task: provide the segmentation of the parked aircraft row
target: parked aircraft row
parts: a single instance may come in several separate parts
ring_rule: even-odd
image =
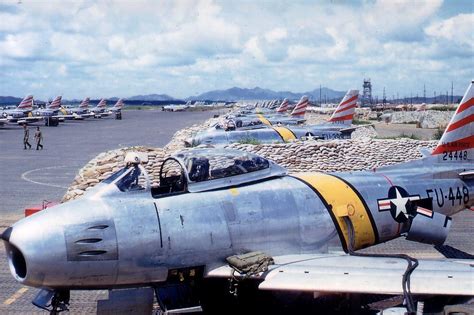
[[[125,157],[126,166],[84,194],[81,198],[52,207],[16,223],[2,233],[12,276],[21,284],[42,289],[33,304],[55,312],[67,308],[71,290],[118,289],[144,287],[154,288],[161,310],[183,312],[218,303],[225,307],[219,313],[234,313],[229,304],[233,293],[244,301],[264,290],[275,293],[275,298],[290,294],[309,294],[313,297],[349,299],[354,294],[362,302],[361,294],[379,298],[389,305],[397,301],[392,296],[404,296],[399,302],[409,314],[422,313],[422,304],[426,310],[441,303],[464,303],[473,297],[474,259],[461,259],[457,251],[441,252],[454,259],[415,259],[406,255],[378,255],[356,251],[403,236],[408,240],[441,247],[448,235],[453,214],[474,207],[474,87],[472,82],[435,149],[421,159],[368,171],[323,173],[313,172],[289,174],[286,169],[262,157],[242,151],[223,149],[198,149],[183,151],[165,160],[161,166],[159,186],[151,187],[149,178],[137,155]],[[354,94],[349,92],[331,119],[344,123],[352,111]],[[256,303],[240,312],[268,313],[272,303]],[[224,285],[206,295],[212,281],[219,283],[219,279],[226,280]],[[342,303],[354,311],[351,300]],[[244,295],[251,288],[253,293]]]
[[[265,114],[257,114],[249,113],[245,114],[239,113],[227,116],[223,126],[217,123],[207,130],[199,133],[191,139],[186,141],[186,146],[211,145],[224,145],[237,142],[250,142],[267,143],[286,142],[290,140],[299,139],[303,137],[309,137],[319,139],[331,139],[350,138],[352,133],[355,129],[352,124],[359,93],[358,90],[349,90],[334,111],[330,119],[325,123],[314,125],[300,125],[305,121],[304,116],[309,103],[308,98],[304,95],[289,115],[285,114],[289,102],[285,99],[275,111],[268,112]]]
[[[105,99],[101,99],[97,106],[92,108],[89,108],[90,99],[88,97],[83,100],[78,107],[65,107],[61,105],[62,97],[58,96],[51,102],[47,104],[44,108],[35,108],[33,97],[32,95],[27,95],[15,109],[6,109],[0,110],[0,125],[8,124],[27,124],[47,121],[50,119],[61,120],[81,120],[85,118],[102,118],[121,111],[124,106],[123,100],[119,99],[113,107],[107,109],[106,101]]]

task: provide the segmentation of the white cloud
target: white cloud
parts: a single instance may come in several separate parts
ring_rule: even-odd
[[[265,34],[265,38],[268,43],[271,43],[285,39],[288,35],[287,30],[284,28],[279,27],[270,31]]]
[[[226,88],[240,85],[248,87],[260,86],[280,90],[302,91],[313,89],[320,84],[342,90],[360,85],[363,76],[372,77],[375,87],[382,85],[395,89],[415,86],[424,80],[440,86],[453,79],[456,85],[472,77],[473,25],[472,8],[450,7],[454,16],[441,18],[441,6],[452,5],[438,0],[384,0],[353,2],[298,2],[290,4],[281,0],[266,2],[217,2],[210,0],[189,0],[167,1],[144,0],[128,1],[90,0],[37,2],[23,1],[22,5],[5,0],[7,8],[0,13],[0,63],[3,75],[0,79],[0,94],[48,93],[48,88],[64,91],[65,97],[82,97],[84,92],[97,97],[101,93],[124,96],[141,93],[167,93],[179,98],[217,88]],[[31,91],[39,73],[66,76],[68,80],[45,82],[44,88]]]
[[[462,45],[471,46],[469,47],[474,48],[474,14],[460,14],[442,21],[432,23],[432,24],[425,28],[425,33],[432,37],[442,39]]]
[[[13,58],[23,58],[32,57],[36,55],[39,51],[40,47],[40,41],[36,33],[20,33],[18,34],[10,34],[6,35],[5,39],[0,42],[0,55]]]

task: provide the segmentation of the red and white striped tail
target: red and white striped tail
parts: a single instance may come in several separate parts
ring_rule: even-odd
[[[307,108],[309,104],[309,100],[307,96],[302,96],[302,97],[295,107],[291,113],[291,116],[298,116],[300,117],[305,115],[306,111]]]
[[[474,159],[474,88],[474,81],[472,81],[466,92],[453,117],[448,125],[437,146],[433,151],[431,155],[437,155],[442,154],[442,161],[470,160]]]
[[[31,95],[27,95],[21,102],[18,106],[17,108],[23,110],[32,110],[33,108],[33,96]]]
[[[286,98],[285,98],[276,111],[278,113],[283,113],[287,111],[289,106],[289,100]]]
[[[52,103],[48,105],[48,108],[51,109],[56,109],[60,108],[61,104],[62,96],[57,96],[53,101]]]
[[[355,113],[355,109],[357,105],[357,103],[359,92],[358,90],[349,90],[335,110],[328,122],[351,125]]]
[[[80,103],[79,108],[87,109],[89,105],[90,99],[91,98],[87,97]]]
[[[116,103],[114,106],[115,109],[122,109],[124,106],[123,100],[120,98]]]
[[[106,101],[105,99],[101,99],[99,103],[98,103],[96,107],[99,108],[105,108],[106,106]]]

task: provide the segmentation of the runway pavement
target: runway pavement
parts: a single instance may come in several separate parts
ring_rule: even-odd
[[[61,198],[79,168],[100,152],[122,146],[142,145],[153,146],[163,146],[169,141],[174,132],[194,123],[200,122],[212,116],[216,112],[185,112],[175,113],[156,111],[125,111],[121,122],[112,118],[91,120],[80,122],[66,122],[58,127],[42,127],[45,139],[45,147],[43,151],[23,150],[22,140],[23,131],[17,127],[0,128],[0,232],[22,216],[24,207],[40,203],[44,200],[57,200]],[[0,314],[43,314],[47,312],[36,309],[30,302],[39,290],[22,286],[16,282],[10,274],[4,248],[0,245]],[[472,237],[474,230],[474,211],[465,211],[454,216],[452,229],[447,241],[447,244],[474,255],[474,243]],[[400,238],[365,250],[366,252],[387,253],[406,253],[419,258],[441,258],[440,254],[434,250],[432,246],[410,242]],[[71,291],[71,314],[88,314],[95,313],[97,299],[107,299],[108,291]]]
[[[4,217],[21,213],[25,207],[38,204],[45,200],[60,200],[78,170],[99,153],[120,147],[140,145],[161,147],[167,144],[175,132],[187,126],[201,122],[213,116],[218,111],[190,112],[165,112],[158,110],[125,110],[120,121],[111,117],[99,119],[90,119],[82,121],[67,121],[56,127],[46,127],[39,125],[43,133],[44,139],[44,150],[35,151],[33,135],[36,127],[30,125],[30,142],[34,147],[30,150],[23,150],[23,129],[18,126],[8,126],[0,129],[0,214]]]

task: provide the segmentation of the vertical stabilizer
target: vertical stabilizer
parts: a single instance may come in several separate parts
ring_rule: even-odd
[[[122,98],[120,98],[116,103],[113,108],[116,109],[122,109],[124,107],[124,103]]]
[[[27,95],[21,102],[18,106],[17,108],[21,110],[30,110],[30,112],[33,108],[33,96],[31,95]]]
[[[470,161],[474,160],[474,88],[472,80],[463,98],[440,140],[436,148],[433,150],[432,155],[439,155],[441,161]]]
[[[278,113],[285,113],[288,109],[289,104],[289,100],[286,98],[285,98],[276,111]]]
[[[309,104],[309,100],[307,96],[302,96],[302,97],[298,103],[296,105],[291,114],[291,116],[302,117],[305,115],[306,111],[307,108]]]
[[[102,108],[106,108],[106,101],[105,99],[101,99],[99,103],[98,103],[96,107],[99,108],[104,109]]]
[[[87,97],[80,103],[79,108],[83,109],[87,109],[89,105],[90,99],[91,98]]]
[[[347,125],[351,125],[353,120],[357,103],[359,92],[358,90],[349,90],[335,110],[333,114],[329,120],[329,122]]]
[[[52,103],[47,106],[47,108],[52,109],[59,109],[61,105],[62,96],[57,96],[52,102]]]

